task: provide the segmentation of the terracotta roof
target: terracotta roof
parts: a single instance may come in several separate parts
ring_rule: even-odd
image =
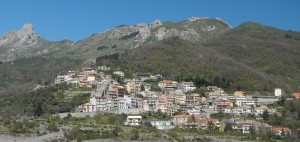
[[[209,122],[214,122],[218,121],[218,119],[210,118],[206,120]]]
[[[292,96],[296,98],[294,99],[300,99],[300,93],[293,93]]]
[[[199,118],[204,116],[206,115],[200,114],[194,114],[195,119],[196,118]]]
[[[191,115],[183,114],[177,114],[179,115],[175,115],[174,117],[178,118],[182,118],[185,117],[183,118],[191,117]]]
[[[181,82],[181,84],[188,85],[193,85],[193,82]]]
[[[276,127],[274,128],[273,126],[272,131],[283,131],[281,130],[286,131],[291,131],[289,128],[285,127]]]

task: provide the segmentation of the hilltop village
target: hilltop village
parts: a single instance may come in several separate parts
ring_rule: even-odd
[[[220,87],[211,85],[200,87],[196,87],[193,82],[178,82],[174,80],[166,80],[163,75],[150,73],[137,73],[132,75],[132,78],[125,78],[126,72],[119,70],[112,70],[107,66],[103,65],[96,68],[86,67],[82,67],[80,72],[74,71],[70,71],[64,75],[58,75],[55,79],[55,84],[67,83],[67,84],[83,88],[89,88],[90,97],[88,102],[80,105],[75,108],[76,112],[72,113],[72,116],[93,116],[96,114],[125,114],[128,118],[124,121],[124,125],[137,126],[147,124],[162,130],[186,128],[192,128],[204,130],[212,130],[222,132],[229,130],[243,134],[257,133],[262,134],[272,133],[281,137],[289,137],[294,133],[299,133],[300,129],[293,131],[288,127],[268,125],[265,120],[272,116],[278,116],[283,115],[277,110],[282,108],[272,105],[281,100],[284,92],[281,88],[275,88],[272,95],[264,96],[253,94],[248,94],[240,90],[236,91],[232,94],[228,94]],[[170,116],[154,120],[143,118],[143,114],[152,112]],[[300,99],[300,93],[293,93],[293,97],[287,99],[295,100]]]

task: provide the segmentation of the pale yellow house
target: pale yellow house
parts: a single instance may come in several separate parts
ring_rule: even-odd
[[[242,91],[235,91],[234,94],[235,97],[241,97],[245,96],[246,93]]]

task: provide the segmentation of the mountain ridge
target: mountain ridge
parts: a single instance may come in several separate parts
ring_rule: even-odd
[[[227,30],[231,29],[231,26],[227,23],[220,19],[212,19],[204,17],[192,17],[187,20],[178,23],[172,22],[163,22],[156,20],[149,24],[144,23],[140,23],[132,25],[122,25],[108,30],[104,32],[95,33],[88,37],[83,39],[76,42],[72,42],[62,46],[67,48],[66,54],[71,50],[84,49],[84,51],[78,50],[78,53],[84,54],[85,52],[89,55],[95,51],[85,51],[90,47],[97,48],[100,46],[113,47],[123,47],[121,48],[116,48],[119,50],[124,50],[136,48],[146,42],[149,42],[177,36],[181,38],[189,41],[193,41],[202,42],[209,39],[218,34]],[[2,45],[0,48],[3,51],[0,55],[0,60],[5,61],[12,61],[19,58],[35,56],[43,55],[49,53],[57,51],[64,53],[64,49],[60,49],[58,44],[63,41],[54,42],[50,42],[46,40],[42,40],[41,45],[38,44],[30,46],[30,48],[27,48],[28,53],[24,50],[19,51],[12,52],[9,57],[6,50],[16,48],[20,48],[13,45],[9,46]],[[24,52],[29,55],[20,55],[20,52]],[[34,29],[31,25],[27,25],[29,28]],[[48,48],[43,47],[42,45],[48,46]],[[95,58],[99,55],[94,55],[93,58]],[[114,52],[114,50],[110,50],[109,52]],[[26,45],[20,44],[24,47]],[[18,43],[20,41],[15,41]]]

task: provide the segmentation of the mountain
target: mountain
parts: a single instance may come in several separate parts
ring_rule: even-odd
[[[60,49],[60,47],[68,46],[71,45],[71,42],[50,42],[44,39],[38,35],[35,31],[34,27],[30,24],[24,24],[22,28],[18,31],[14,31],[6,33],[5,35],[0,37],[0,61],[4,62],[11,61],[21,58],[26,58],[30,57],[43,55],[56,50]]]
[[[222,20],[220,19],[211,19],[204,17],[192,17],[187,20],[180,22],[163,22],[156,20],[149,24],[143,23],[132,25],[121,25],[111,29],[104,32],[96,33],[87,38],[86,38],[75,43],[70,47],[63,50],[58,50],[50,56],[58,57],[66,55],[72,55],[71,58],[81,58],[85,60],[89,60],[94,62],[96,57],[116,53],[122,53],[128,50],[136,48],[144,44],[162,40],[173,37],[178,37],[185,40],[198,43],[202,43],[222,33],[231,29],[231,26]]]
[[[30,70],[22,70],[28,66],[33,66],[36,74],[44,74],[46,69],[40,69],[35,65],[52,66],[57,66],[60,68],[53,68],[51,75],[66,71],[71,67],[66,65],[68,61],[75,68],[82,65],[106,64],[120,68],[130,73],[141,72],[148,72],[161,73],[168,78],[172,79],[197,81],[197,85],[202,85],[211,84],[220,86],[230,90],[242,89],[246,91],[271,91],[275,88],[279,87],[285,89],[287,92],[300,90],[299,86],[300,82],[300,59],[298,58],[300,51],[300,32],[286,31],[252,22],[246,22],[233,29],[228,23],[220,19],[214,19],[203,17],[192,17],[182,22],[163,22],[156,20],[149,24],[141,23],[133,25],[121,25],[103,32],[96,33],[86,38],[76,42],[66,40],[55,42],[51,42],[41,38],[30,24],[25,24],[21,30],[13,32],[9,32],[0,38],[0,61],[2,61],[0,73],[0,80],[6,79],[5,83],[0,84],[0,88],[8,88],[16,82],[21,82],[26,78],[17,78],[16,81],[9,81],[8,76],[12,78],[23,71],[30,72]],[[34,74],[26,73],[27,78],[31,79],[31,84],[43,82],[46,80],[34,77]],[[34,59],[38,62],[44,64],[34,64]],[[21,63],[27,65],[22,67]],[[17,70],[11,73],[10,70]]]

